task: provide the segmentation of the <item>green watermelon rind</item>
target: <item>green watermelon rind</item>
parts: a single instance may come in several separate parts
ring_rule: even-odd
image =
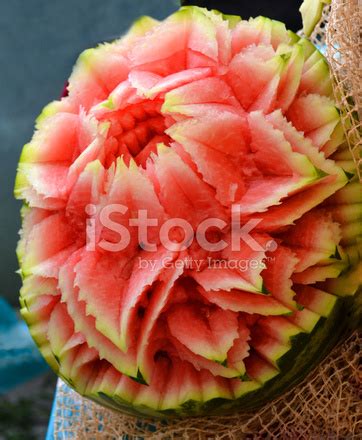
[[[174,409],[157,410],[146,406],[135,406],[123,399],[100,392],[95,395],[82,394],[84,397],[111,409],[135,416],[142,416],[159,419],[204,416],[217,416],[241,411],[246,412],[254,410],[276,399],[286,391],[299,384],[331,351],[335,346],[355,329],[361,327],[362,321],[361,305],[362,301],[362,288],[354,296],[346,297],[338,297],[336,302],[328,318],[321,317],[311,333],[301,333],[291,338],[291,349],[276,362],[281,372],[257,389],[246,393],[239,398],[231,400],[223,398],[215,398],[206,402],[188,401],[182,404],[180,408]],[[63,377],[63,379],[71,388],[75,389],[74,384],[67,378]],[[52,362],[51,366],[57,374],[56,363]],[[42,352],[45,351],[38,345]]]
[[[303,30],[306,36],[310,36],[312,33],[315,27],[321,19],[324,6],[331,3],[331,0],[304,0],[299,10],[301,13],[303,21]]]

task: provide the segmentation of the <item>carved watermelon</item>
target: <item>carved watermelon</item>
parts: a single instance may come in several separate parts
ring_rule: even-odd
[[[22,151],[14,192],[23,202],[23,225],[18,250],[22,278],[21,311],[40,350],[55,372],[79,393],[102,404],[129,413],[164,417],[218,414],[253,408],[265,403],[301,379],[356,320],[353,298],[361,279],[361,232],[362,196],[333,99],[327,63],[311,43],[286,30],[284,24],[261,17],[247,21],[196,7],[184,7],[161,23],[147,17],[140,19],[122,39],[82,52],[69,80],[68,95],[48,105],[37,119],[35,135]],[[140,212],[153,220],[144,239],[139,237],[147,222]]]

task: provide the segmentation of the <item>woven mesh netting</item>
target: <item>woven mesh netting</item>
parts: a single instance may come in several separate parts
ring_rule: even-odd
[[[82,398],[62,383],[58,388],[54,427],[55,439],[142,439],[187,439],[204,440],[277,438],[284,439],[362,439],[362,395],[360,357],[362,341],[360,334],[354,333],[344,344],[337,347],[321,365],[307,377],[303,383],[269,405],[256,412],[223,417],[197,418],[164,422],[140,420],[113,412]],[[311,38],[314,43],[323,48],[331,68],[336,102],[340,110],[344,132],[360,178],[362,173],[361,142],[361,70],[360,63],[361,43],[360,38],[361,8],[358,0],[332,0],[332,4],[324,8],[322,19],[315,29]]]
[[[326,56],[330,65],[333,82],[335,99],[340,110],[342,122],[346,138],[354,160],[360,181],[362,178],[362,160],[361,156],[362,146],[362,98],[361,75],[362,68],[361,59],[362,47],[361,40],[362,6],[360,0],[333,0],[331,6],[324,8],[322,19],[316,28],[312,36],[312,41],[316,43],[323,41],[326,45]]]

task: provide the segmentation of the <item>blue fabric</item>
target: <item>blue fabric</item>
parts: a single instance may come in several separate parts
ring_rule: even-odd
[[[87,400],[81,403],[80,396],[62,381],[58,379],[57,387],[54,400],[48,427],[48,431],[45,440],[56,440],[75,439],[74,432],[72,428],[75,422],[79,421],[80,414],[84,414],[79,405],[87,405]],[[156,427],[147,421],[139,419],[136,423],[139,428],[153,433],[156,431]],[[103,420],[100,416],[98,429],[101,433],[104,428]],[[120,440],[129,440],[130,437],[125,432]],[[56,427],[57,435],[55,435],[55,423]],[[141,436],[137,439],[144,440]]]
[[[54,399],[50,416],[49,421],[48,428],[45,440],[54,440],[54,423],[55,419],[56,403],[57,393],[55,393],[55,395]]]
[[[29,333],[27,326],[23,321],[19,320],[14,310],[4,299],[0,297],[0,395],[9,391],[14,387],[33,378],[42,373],[48,368],[41,356]]]

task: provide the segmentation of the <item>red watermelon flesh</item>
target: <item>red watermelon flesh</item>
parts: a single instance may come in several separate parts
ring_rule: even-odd
[[[283,24],[263,17],[245,21],[196,7],[184,7],[161,23],[146,17],[139,20],[123,38],[82,53],[69,80],[68,93],[45,108],[37,120],[34,137],[22,150],[14,194],[23,201],[21,238],[17,250],[23,282],[20,294],[21,310],[32,335],[49,364],[70,386],[97,402],[128,413],[159,417],[221,414],[237,409],[250,409],[268,401],[301,378],[345,328],[350,298],[358,294],[361,276],[361,218],[362,194],[343,135],[339,114],[334,104],[327,63],[312,44],[289,33]]]

